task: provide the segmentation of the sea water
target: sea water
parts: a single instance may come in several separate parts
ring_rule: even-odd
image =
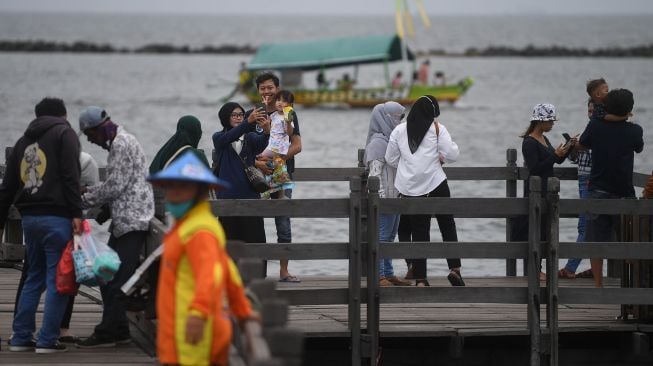
[[[0,53],[0,146],[12,146],[33,118],[33,107],[43,96],[57,96],[66,100],[68,118],[76,129],[79,110],[88,105],[104,106],[113,120],[137,136],[149,160],[175,131],[177,119],[190,113],[201,119],[204,134],[199,146],[209,153],[212,149],[211,134],[221,129],[217,114],[220,99],[233,88],[240,62],[247,62],[252,55],[168,55],[21,53]],[[471,75],[475,84],[456,105],[443,104],[440,122],[446,125],[461,151],[459,161],[450,166],[504,166],[507,148],[521,149],[520,134],[527,128],[533,104],[544,102],[556,104],[559,120],[548,135],[554,146],[563,141],[561,133],[579,134],[587,123],[585,83],[591,78],[605,77],[611,88],[623,87],[632,90],[635,96],[634,120],[644,128],[645,151],[635,157],[635,171],[649,173],[653,168],[653,159],[649,151],[653,138],[650,122],[653,118],[653,60],[630,58],[491,58],[431,57],[431,71],[444,70],[449,81]],[[0,39],[40,39],[69,42],[83,40],[131,47],[151,43],[165,43],[198,45],[232,43],[256,45],[277,40],[251,27],[230,17],[83,15],[62,15],[51,19],[42,15],[0,15]],[[415,40],[415,46],[424,49],[444,48],[452,51],[495,44],[522,46],[527,44],[593,47],[650,43],[653,37],[650,17],[624,17],[596,26],[599,18],[583,17],[552,17],[544,22],[559,24],[553,29],[534,26],[518,17],[461,17],[436,19],[437,37]],[[357,165],[357,150],[364,147],[371,109],[298,108],[303,150],[296,158],[297,167],[351,167]],[[392,21],[366,17],[338,19],[326,17],[303,22],[303,28],[294,30],[298,38],[316,38],[348,34],[374,34],[392,32]],[[345,242],[349,239],[347,219],[300,219],[292,219],[293,242]],[[505,219],[460,219],[456,221],[460,241],[505,241]],[[299,182],[292,198],[347,198],[347,182]],[[469,182],[451,181],[450,186],[453,197],[505,197],[505,182]],[[321,260],[317,261],[290,261],[291,273],[300,275],[346,274],[347,261]],[[501,275],[505,273],[505,260],[462,260],[465,275]],[[362,85],[384,85],[384,70],[382,64],[360,67],[358,83]],[[576,219],[561,219],[560,241],[574,241],[576,237]],[[101,166],[106,165],[106,152],[82,139],[82,148],[93,155]],[[429,276],[446,275],[445,259],[430,259]],[[578,197],[576,182],[562,181],[561,196],[568,199]],[[327,79],[338,79],[345,72],[353,73],[352,66],[327,71]],[[277,242],[273,219],[266,219],[267,242]],[[406,266],[402,260],[394,260],[397,274],[403,275]],[[431,234],[432,241],[442,240],[434,219]],[[307,86],[315,85],[315,75],[310,73],[304,78]],[[99,237],[106,239],[105,226],[95,231]],[[492,27],[501,37],[480,31]],[[268,273],[275,274],[277,269],[273,261]],[[390,66],[391,73],[400,68],[399,64]],[[234,98],[248,107],[241,95]],[[585,259],[579,269],[590,266]],[[520,152],[517,165],[523,165]]]

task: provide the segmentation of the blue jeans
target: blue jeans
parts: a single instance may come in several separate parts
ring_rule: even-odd
[[[578,175],[579,195],[580,199],[584,199],[588,198],[589,191],[588,189],[589,179],[589,175],[585,174],[581,175]],[[585,242],[585,232],[587,216],[582,214],[579,216],[577,230],[578,230],[578,234],[576,242]],[[582,259],[578,258],[569,258],[565,267],[565,269],[570,272],[575,273]]]
[[[398,230],[399,222],[399,215],[393,214],[379,214],[379,241],[381,245],[394,242]],[[391,258],[383,259],[379,259],[379,277],[394,277],[393,267]]]
[[[18,307],[13,322],[13,330],[12,345],[22,345],[31,341],[35,330],[35,317],[41,294],[46,290],[42,325],[37,338],[37,346],[42,347],[52,346],[57,342],[59,335],[61,322],[69,300],[69,296],[59,294],[56,289],[56,268],[66,244],[72,237],[72,226],[71,219],[57,216],[22,216],[22,222],[27,250],[26,256],[29,267],[26,280],[20,296]]]
[[[291,243],[291,225],[289,216],[275,216],[275,223],[277,234],[277,243]],[[285,196],[290,199],[292,198],[292,189],[285,189],[284,192]]]

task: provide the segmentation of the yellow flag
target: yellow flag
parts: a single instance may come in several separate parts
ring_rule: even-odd
[[[416,0],[416,4],[421,18],[422,22],[426,28],[430,27],[431,24],[423,4],[422,0]]]

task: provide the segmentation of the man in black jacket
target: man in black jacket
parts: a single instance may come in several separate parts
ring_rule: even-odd
[[[55,281],[57,265],[67,242],[72,238],[72,234],[81,232],[82,203],[80,192],[80,167],[79,163],[80,145],[76,134],[66,119],[66,110],[62,99],[45,98],[35,106],[36,119],[31,122],[23,135],[16,143],[13,151],[7,162],[7,169],[0,190],[0,237],[12,203],[21,212],[24,235],[27,249],[26,254],[29,268],[13,323],[13,333],[9,351],[30,351],[35,349],[37,353],[64,352],[66,347],[58,343],[59,328],[69,297],[57,293]],[[34,343],[33,338],[36,311],[44,288],[46,292],[42,327]]]

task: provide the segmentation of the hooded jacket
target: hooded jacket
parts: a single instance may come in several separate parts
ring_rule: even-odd
[[[0,186],[0,227],[4,227],[11,204],[15,205],[22,215],[30,215],[34,216],[49,215],[76,218],[82,217],[80,187],[80,144],[77,136],[68,122],[62,118],[47,116],[42,116],[31,122],[24,134],[17,142],[7,162],[6,174]]]

